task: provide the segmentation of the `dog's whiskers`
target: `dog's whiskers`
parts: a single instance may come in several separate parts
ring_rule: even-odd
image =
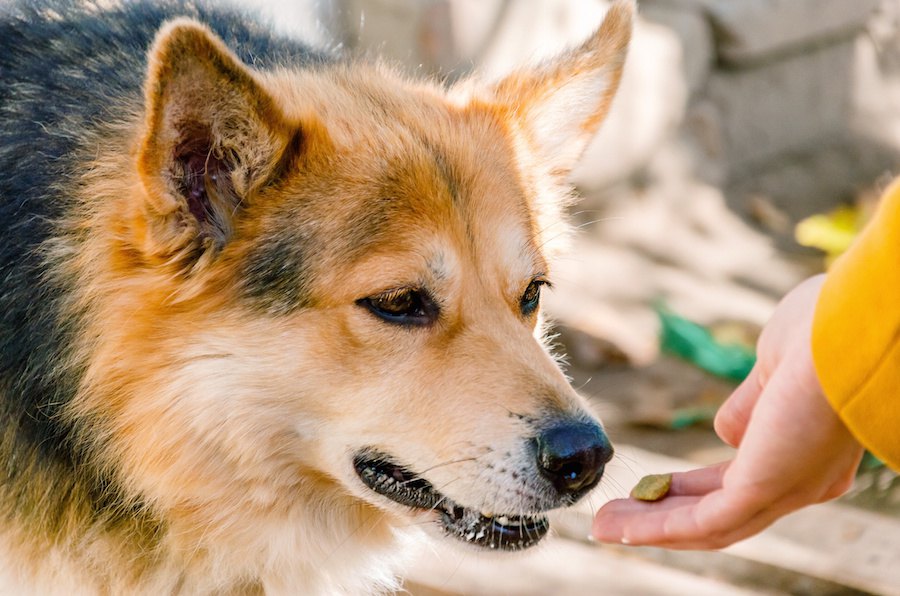
[[[579,386],[575,389],[577,391],[575,392],[580,392],[585,387],[593,380],[593,376],[590,376]]]
[[[462,458],[448,461],[431,466],[421,471],[421,475],[439,468],[447,466],[461,463],[474,462],[478,461],[478,456],[474,457]]]
[[[444,493],[445,488],[458,480],[462,477],[455,477],[442,485],[436,489],[441,495],[441,497],[438,501],[430,510],[434,511],[442,505],[448,498]]]
[[[624,217],[618,216],[613,216],[609,217],[599,218],[571,226],[567,227],[558,233],[542,241],[538,246],[539,249],[543,248],[549,243],[558,238],[598,223],[609,221],[625,219]]]

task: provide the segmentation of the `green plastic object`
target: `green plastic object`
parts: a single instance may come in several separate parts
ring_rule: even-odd
[[[756,360],[754,351],[744,345],[736,344],[724,344],[717,341],[705,327],[681,317],[662,306],[656,306],[661,325],[661,348],[665,351],[681,357],[702,369],[714,375],[739,382],[745,379],[750,372]]]

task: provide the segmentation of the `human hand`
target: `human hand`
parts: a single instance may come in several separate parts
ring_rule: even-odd
[[[813,314],[824,276],[807,279],[783,299],[759,339],[757,362],[751,373],[722,406],[715,419],[715,429],[720,438],[738,450],[731,462],[673,475],[669,496],[652,504],[625,498],[609,502],[598,511],[591,530],[596,540],[637,545],[650,545],[678,549],[719,549],[757,533],[782,516],[804,506],[836,498],[850,488],[863,451],[827,401],[820,386],[812,361],[811,336]]]

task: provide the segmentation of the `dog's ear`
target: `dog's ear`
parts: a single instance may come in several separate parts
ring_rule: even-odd
[[[487,100],[497,104],[504,118],[520,131],[542,163],[546,164],[552,173],[564,176],[570,172],[607,113],[619,84],[632,31],[635,7],[633,0],[620,0],[612,5],[599,29],[580,46],[536,67],[514,72],[492,86]]]
[[[154,251],[163,255],[221,248],[231,235],[234,219],[259,188],[274,179],[304,144],[304,130],[299,124],[288,122],[273,98],[258,80],[256,73],[246,66],[206,27],[190,19],[178,19],[167,24],[159,31],[150,52],[145,88],[145,127],[138,154],[138,169],[145,191]]]

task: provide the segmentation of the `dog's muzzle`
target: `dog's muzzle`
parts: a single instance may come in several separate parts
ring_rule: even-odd
[[[367,450],[358,454],[354,459],[354,467],[362,482],[373,491],[397,503],[415,509],[437,512],[440,523],[445,533],[471,545],[490,549],[510,551],[522,550],[538,543],[549,531],[549,522],[546,516],[514,515],[489,515],[459,505],[438,491],[427,481],[392,461],[388,456],[378,452]]]
[[[434,512],[444,532],[466,543],[485,548],[509,551],[525,549],[538,543],[549,531],[549,520],[542,514],[487,513],[460,505],[441,493],[428,481],[397,462],[392,456],[373,448],[366,448],[357,453],[353,461],[355,471],[366,487],[394,502],[414,510]],[[571,418],[555,419],[526,443],[534,463],[531,481],[539,498],[528,511],[542,511],[573,504],[598,484],[602,476],[605,465],[612,458],[613,450],[602,429],[597,423]]]

